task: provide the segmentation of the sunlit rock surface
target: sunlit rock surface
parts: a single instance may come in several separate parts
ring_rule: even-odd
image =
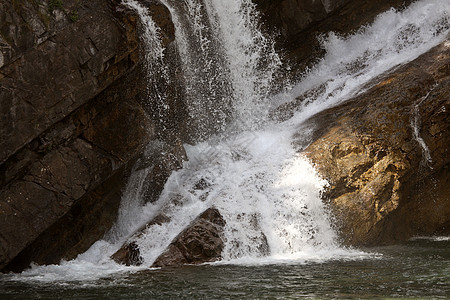
[[[417,235],[450,234],[450,201],[448,141],[450,141],[449,121],[450,61],[450,45],[447,41],[407,65],[400,67],[379,79],[373,81],[369,90],[341,105],[323,112],[311,119],[310,123],[316,125],[314,141],[305,151],[322,175],[330,182],[330,188],[325,196],[336,218],[336,225],[344,242],[351,245],[370,245],[392,243]],[[413,133],[416,126],[418,137]],[[423,139],[424,145],[420,144],[419,139]]]

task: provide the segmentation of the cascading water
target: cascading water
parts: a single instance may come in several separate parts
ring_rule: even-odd
[[[431,168],[432,159],[430,153],[429,149],[422,137],[420,135],[420,107],[423,102],[426,101],[433,89],[432,89],[414,105],[413,110],[413,115],[411,119],[411,126],[413,130],[413,134],[414,138],[418,143],[421,146],[423,158],[422,163],[427,166]]]
[[[231,1],[209,0],[188,0],[184,1],[164,0],[162,1],[170,10],[177,30],[176,39],[176,44],[182,61],[186,93],[185,97],[193,124],[197,132],[196,140],[203,140],[215,132],[228,133],[254,127],[263,121],[268,112],[267,101],[274,79],[274,74],[282,63],[274,50],[273,41],[262,35],[258,23],[258,16],[253,3],[249,0]]]
[[[144,260],[143,267],[148,267],[177,235],[197,216],[206,209],[215,206],[227,221],[224,236],[226,243],[223,255],[224,262],[244,263],[279,262],[286,259],[298,261],[313,260],[321,261],[338,257],[360,257],[361,253],[339,248],[327,211],[319,196],[327,183],[317,175],[312,165],[301,155],[299,147],[295,145],[293,136],[309,135],[307,131],[302,129],[302,122],[314,114],[339,103],[360,92],[370,80],[396,66],[410,61],[446,39],[449,31],[450,2],[435,0],[418,1],[402,12],[392,10],[380,15],[373,24],[346,38],[331,34],[321,42],[328,53],[285,97],[278,95],[269,97],[276,69],[280,62],[271,42],[262,35],[257,24],[258,16],[249,0],[188,0],[182,1],[162,0],[170,9],[176,28],[176,44],[182,59],[187,98],[192,118],[198,118],[198,126],[213,126],[215,131],[223,132],[219,139],[206,140],[194,146],[186,145],[188,160],[182,169],[171,175],[158,201],[142,205],[140,191],[146,170],[140,170],[132,176],[122,206],[120,222],[108,239],[99,241],[88,251],[72,262],[64,262],[59,266],[37,267],[25,272],[22,276],[36,278],[45,273],[42,280],[58,280],[62,274],[77,280],[105,275],[125,269],[137,269],[117,265],[109,258],[136,229],[158,214],[163,214],[171,220],[167,223],[150,225],[136,240]],[[283,103],[284,99],[292,99],[314,89],[296,109],[287,120],[280,122],[265,120],[269,109]],[[206,120],[204,114],[213,115],[218,121],[217,127]]]
[[[259,257],[286,258],[313,258],[319,252],[322,258],[341,254],[327,213],[320,199],[320,193],[327,183],[318,177],[313,168],[293,145],[293,135],[298,133],[300,124],[315,113],[341,102],[358,93],[367,82],[396,65],[407,62],[443,40],[448,29],[448,8],[439,12],[439,1],[415,4],[403,12],[389,11],[379,16],[372,26],[363,29],[352,37],[342,38],[332,34],[322,42],[328,51],[326,57],[294,87],[290,94],[292,98],[309,90],[320,89],[312,98],[306,99],[293,117],[283,123],[267,123],[261,129],[259,121],[265,119],[267,111],[279,97],[268,98],[275,68],[280,64],[270,42],[263,37],[255,24],[256,15],[250,1],[191,1],[177,5],[166,2],[175,17],[175,23],[184,28],[189,27],[179,20],[182,11],[188,11],[194,29],[190,36],[183,32],[177,41],[180,53],[185,53],[191,60],[186,68],[200,68],[201,61],[193,62],[188,50],[191,36],[196,37],[202,55],[214,44],[222,47],[220,61],[229,67],[224,72],[231,92],[226,101],[232,101],[234,123],[243,126],[233,134],[223,134],[221,140],[206,141],[193,146],[186,146],[189,160],[180,171],[174,173],[169,179],[159,201],[151,206],[172,220],[167,223],[151,225],[136,240],[146,265],[150,265],[175,237],[198,215],[207,208],[213,206],[219,209],[226,222],[225,233],[226,246],[222,254],[224,261],[251,260]],[[206,34],[208,30],[221,39],[212,43]],[[270,57],[273,62],[260,70],[265,65],[264,57]],[[383,39],[379,39],[380,31],[384,34]]]
[[[233,101],[232,98],[229,74],[220,41],[208,19],[208,13],[202,1],[194,0],[179,1],[165,0],[161,2],[170,10],[176,29],[176,44],[182,64],[184,87],[185,91],[184,96],[189,114],[191,126],[195,128],[193,135],[195,140],[202,140],[213,133],[223,131],[228,121],[229,109]]]

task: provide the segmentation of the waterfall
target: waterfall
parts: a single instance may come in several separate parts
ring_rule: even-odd
[[[424,164],[432,169],[431,165],[432,161],[432,160],[429,149],[422,137],[420,135],[420,128],[421,124],[420,117],[420,105],[427,99],[434,88],[432,88],[425,96],[418,100],[416,104],[413,105],[413,115],[411,119],[411,125],[413,132],[413,136],[414,138],[418,143],[421,147],[422,151],[423,161]]]
[[[175,237],[208,207],[217,207],[227,223],[224,232],[225,248],[222,254],[224,262],[245,263],[277,262],[288,259],[300,261],[333,259],[341,257],[360,257],[361,253],[343,249],[338,245],[328,212],[320,197],[327,184],[303,155],[293,140],[308,136],[308,130],[301,125],[310,116],[362,92],[369,81],[399,64],[407,63],[446,39],[449,32],[450,3],[446,1],[428,0],[419,1],[402,11],[391,10],[378,16],[374,23],[347,37],[342,37],[332,33],[322,39],[322,45],[327,51],[326,56],[283,96],[271,94],[280,60],[273,48],[273,42],[262,34],[258,24],[258,14],[250,0],[161,0],[170,10],[176,29],[176,47],[181,59],[186,100],[193,123],[199,133],[197,145],[185,145],[188,159],[181,170],[172,173],[160,197],[156,202],[144,204],[140,200],[143,183],[147,170],[138,170],[133,174],[124,196],[119,219],[115,233],[98,242],[74,261],[64,262],[59,266],[32,268],[25,276],[39,276],[40,272],[52,273],[52,280],[63,274],[72,274],[74,280],[105,275],[128,268],[114,263],[109,258],[134,230],[159,214],[165,215],[170,221],[165,223],[149,225],[136,240],[144,260],[143,268],[150,266]],[[271,121],[268,117],[271,109],[306,92],[307,96],[289,117],[281,121]],[[150,20],[147,24],[150,34],[148,58],[153,62],[164,54],[157,42],[158,30]],[[144,21],[147,12],[135,8]],[[129,0],[126,5],[138,8],[137,2]],[[217,132],[216,138],[207,139],[211,132]]]
[[[255,5],[249,0],[230,1],[210,0],[188,0],[184,1],[168,0],[161,1],[169,8],[176,28],[176,45],[182,62],[185,91],[185,97],[192,123],[197,133],[196,140],[203,140],[212,133],[219,132],[225,135],[224,131],[233,132],[256,127],[262,123],[268,113],[267,105],[269,93],[273,87],[274,75],[282,63],[274,49],[273,41],[267,38],[262,34],[258,24],[259,16],[255,9]]]
[[[328,54],[289,92],[291,99],[308,91],[317,90],[299,106],[292,118],[280,123],[266,121],[267,109],[282,96],[269,97],[275,68],[279,65],[279,59],[273,49],[273,44],[261,34],[256,23],[258,15],[250,1],[198,1],[191,0],[179,3],[165,2],[173,14],[176,28],[180,30],[177,41],[179,51],[187,56],[184,63],[188,73],[200,66],[193,60],[198,53],[190,53],[190,48],[195,48],[203,57],[208,49],[220,46],[211,58],[221,62],[227,82],[228,101],[231,105],[233,122],[227,126],[239,124],[243,127],[230,134],[223,134],[220,140],[206,140],[194,146],[186,145],[189,160],[184,165],[183,169],[173,173],[155,207],[172,221],[150,226],[137,239],[145,264],[150,265],[175,237],[197,216],[208,207],[216,206],[226,221],[224,237],[226,242],[222,256],[225,261],[239,261],[269,256],[273,258],[302,257],[319,253],[326,257],[340,251],[327,211],[319,196],[327,183],[319,177],[312,166],[293,145],[293,135],[298,133],[301,123],[312,115],[358,94],[369,81],[397,65],[408,62],[444,40],[448,30],[448,4],[443,7],[441,1],[421,1],[402,11],[391,10],[379,16],[372,25],[366,27],[349,37],[341,37],[331,33],[321,41]],[[190,26],[180,20],[189,14]],[[254,122],[259,116],[262,123]],[[192,28],[189,34],[185,28]]]
[[[273,130],[259,129],[267,120],[275,76],[281,61],[274,49],[273,41],[262,34],[258,24],[258,14],[253,3],[248,0],[219,1],[215,0],[188,0],[180,2],[166,0],[162,1],[171,12],[176,29],[176,44],[182,63],[187,101],[191,117],[197,121],[196,128],[207,133],[211,118],[218,122],[212,126],[221,133],[220,138],[201,142],[194,146],[185,145],[189,159],[181,170],[172,174],[159,200],[155,203],[146,205],[144,211],[156,211],[168,218],[171,222],[150,225],[136,239],[145,265],[150,265],[167,246],[199,213],[212,206],[218,208],[226,221],[225,234],[226,245],[223,255],[224,260],[231,260],[271,255],[294,255],[306,250],[316,251],[320,248],[336,248],[336,235],[331,227],[328,215],[319,196],[326,183],[320,178],[306,159],[292,145],[291,132],[274,125]],[[135,195],[139,180],[130,180],[135,186],[131,194]],[[205,183],[201,189],[197,187],[199,182]]]

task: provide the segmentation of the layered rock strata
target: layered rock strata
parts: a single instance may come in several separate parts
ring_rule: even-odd
[[[330,187],[326,195],[330,207],[335,215],[337,227],[345,243],[351,245],[378,245],[401,241],[417,235],[450,234],[450,216],[449,153],[448,149],[450,138],[449,122],[450,60],[450,43],[446,41],[407,65],[398,68],[390,73],[372,82],[373,86],[366,92],[337,107],[324,111],[310,120],[310,124],[316,126],[312,139],[312,144],[307,147],[306,152],[324,178],[330,181]]]
[[[41,264],[57,263],[61,258],[70,259],[84,251],[110,228],[116,217],[122,192],[132,166],[150,140],[154,140],[165,146],[164,154],[157,149],[145,163],[154,166],[153,175],[158,184],[171,170],[180,166],[184,150],[174,136],[164,139],[153,116],[148,113],[147,100],[152,97],[147,92],[140,48],[138,16],[114,0],[78,1],[25,1],[0,1],[0,47],[1,53],[0,68],[0,270],[20,271],[32,261]],[[174,40],[174,29],[168,9],[154,1],[146,1],[160,28],[164,45],[169,45]],[[168,152],[173,162],[167,160]]]

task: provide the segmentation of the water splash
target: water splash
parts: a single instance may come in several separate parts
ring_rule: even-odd
[[[314,169],[304,157],[297,153],[291,143],[290,132],[280,131],[281,127],[273,130],[255,131],[247,131],[233,137],[214,147],[205,142],[195,146],[187,146],[189,161],[185,163],[184,168],[172,174],[167,183],[165,190],[158,201],[161,208],[160,212],[171,220],[167,223],[150,225],[136,240],[146,265],[150,265],[175,237],[183,229],[200,213],[207,208],[213,206],[219,209],[226,222],[225,233],[226,246],[223,255],[224,260],[228,260],[245,257],[294,254],[307,249],[337,249],[336,236],[330,225],[329,218],[320,197],[321,191],[326,184],[316,173]]]

